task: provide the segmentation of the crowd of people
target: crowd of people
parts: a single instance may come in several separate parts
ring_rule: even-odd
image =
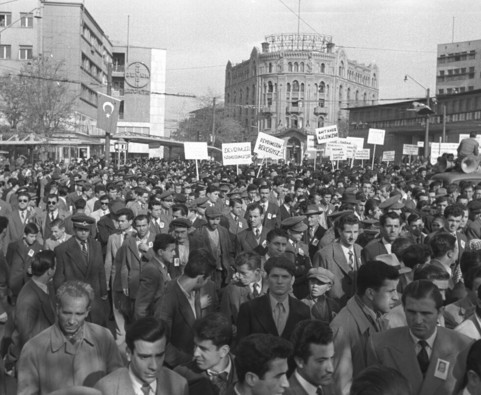
[[[189,161],[133,160],[119,170],[95,158],[67,164],[50,162],[5,166],[0,176],[0,320],[4,335],[0,347],[5,377],[0,393],[139,395],[171,394],[268,395],[275,394],[310,395],[481,395],[481,183],[465,182],[447,185],[432,180],[433,168],[427,163],[331,167],[331,163],[293,165],[284,163],[237,167],[206,161],[198,169]]]

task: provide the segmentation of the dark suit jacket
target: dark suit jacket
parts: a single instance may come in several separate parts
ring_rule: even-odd
[[[63,282],[71,280],[79,280],[90,284],[94,290],[95,298],[91,311],[91,321],[101,325],[105,323],[104,303],[100,298],[107,295],[107,290],[104,265],[100,244],[96,240],[88,239],[88,259],[86,264],[78,242],[75,237],[71,237],[70,239],[56,247],[55,251],[56,259],[56,269],[54,277],[54,285],[57,290]]]
[[[289,380],[289,387],[285,390],[284,394],[287,395],[308,395],[308,394],[299,382],[294,372],[290,377]],[[322,394],[325,395],[337,395],[333,386],[331,385],[327,385],[329,386],[322,386]]]
[[[18,350],[20,351],[28,340],[35,336],[42,331],[55,323],[55,305],[53,284],[51,284],[48,295],[37,286],[34,281],[29,280],[19,293],[15,309],[15,328],[19,335]]]
[[[263,245],[266,240],[266,236],[270,229],[263,226],[261,231],[259,243],[257,241],[253,232],[252,228],[247,228],[249,229],[244,230],[237,235],[236,242],[236,246],[235,250],[237,255],[238,253],[246,251],[250,251],[254,249],[259,245]]]
[[[362,253],[362,257],[363,263],[365,263],[369,261],[374,260],[376,256],[388,253],[382,241],[382,239],[378,238],[370,242],[363,248]]]
[[[228,230],[224,227],[218,226],[219,241],[221,253],[218,269],[223,270],[223,282],[218,286],[225,286],[230,279],[232,270],[231,268],[234,263],[234,250]],[[193,250],[201,248],[207,248],[215,258],[216,255],[212,249],[211,243],[208,234],[208,229],[204,226],[194,231],[190,244],[190,250]]]
[[[31,273],[29,273],[30,267],[33,257],[37,252],[42,250],[42,247],[36,240],[32,246],[27,246],[22,237],[21,239],[9,244],[7,249],[6,260],[9,267],[9,277],[8,281],[9,287],[15,300],[19,294],[21,289],[30,277]]]
[[[179,366],[175,368],[175,371],[185,378],[188,382],[190,395],[226,395],[223,393],[219,393],[219,390],[211,380],[206,371],[201,370],[197,365],[195,361],[190,361],[190,362]],[[227,378],[227,388],[233,386],[238,380],[233,355],[228,355],[231,359],[231,369],[228,377]]]
[[[137,245],[137,240],[135,236],[126,237],[123,244],[118,250],[116,260],[118,259],[121,263],[120,272],[122,289],[128,289],[130,298],[135,300],[139,286],[140,275],[144,265],[154,256],[152,248],[155,237],[155,234],[150,233],[148,238],[149,250],[145,253],[140,254]]]
[[[279,206],[276,204],[269,201],[268,204],[267,209],[264,213],[263,227],[271,228],[271,229],[275,228],[280,227],[281,223],[281,216],[279,210]]]
[[[12,211],[8,217],[9,221],[7,228],[7,234],[5,239],[5,246],[12,242],[16,241],[23,237],[25,224],[21,220],[18,208],[17,210]],[[35,211],[31,209],[27,209],[26,223],[35,222]]]
[[[331,271],[335,276],[335,280],[329,293],[329,296],[339,302],[342,306],[346,305],[348,299],[353,296],[356,290],[356,277],[357,271],[362,264],[361,257],[361,247],[356,244],[354,246],[354,252],[355,270],[352,270],[345,256],[339,241],[335,241],[335,242],[325,247],[316,253],[314,256],[313,267],[323,267]]]
[[[112,213],[111,213],[101,218],[97,223],[98,234],[97,238],[100,243],[102,247],[103,256],[105,256],[109,236],[115,233],[117,233],[117,229],[113,219],[114,218]]]
[[[133,385],[129,375],[128,368],[121,368],[114,371],[97,382],[95,388],[101,391],[102,395],[134,395]],[[189,395],[187,380],[180,375],[165,367],[159,369],[157,376],[157,388],[156,395],[172,394],[173,395]]]
[[[281,223],[284,219],[294,216],[294,211],[291,207],[290,211],[287,210],[284,204],[283,204],[279,206],[279,212],[281,219]]]
[[[163,298],[162,298],[155,315],[166,322],[167,327],[168,341],[166,352],[165,363],[169,366],[173,368],[183,363],[189,362],[192,358],[194,349],[194,337],[193,326],[195,319],[194,313],[185,295],[181,289],[177,281],[173,280],[167,284]],[[201,311],[199,293],[196,293],[196,307],[197,317],[201,317]]]
[[[231,282],[228,286],[223,289],[222,294],[220,308],[221,312],[227,316],[231,320],[233,324],[237,323],[239,309],[241,304],[254,299],[254,297],[249,286],[243,286],[239,284]],[[259,296],[266,294],[268,289],[267,283],[263,281],[262,284],[262,288],[259,292]]]
[[[393,368],[401,372],[411,385],[413,395],[446,395],[457,394],[461,388],[466,367],[466,359],[469,348],[473,340],[452,330],[438,326],[428,369],[424,378],[420,369],[415,350],[415,346],[407,327],[394,328],[382,333],[372,334],[367,349],[367,359],[368,365],[377,364]],[[448,362],[447,371],[447,376],[445,380],[435,377],[436,367],[439,359]]]
[[[289,315],[283,332],[279,335],[272,314],[272,310],[270,302],[270,296],[267,294],[244,303],[240,306],[237,324],[238,336],[239,340],[253,333],[264,333],[282,337],[289,340],[295,326],[300,320],[310,319],[310,310],[308,306],[293,297],[289,296]]]
[[[139,288],[135,302],[135,319],[147,316],[151,316],[156,312],[156,307],[159,303],[165,289],[165,285],[169,278],[167,267],[163,268],[157,257],[154,257],[143,266],[140,276]]]

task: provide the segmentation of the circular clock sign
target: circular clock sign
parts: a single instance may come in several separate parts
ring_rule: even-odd
[[[150,78],[150,71],[148,67],[144,63],[138,62],[134,62],[129,64],[126,70],[125,76],[125,80],[127,84],[134,88],[142,88],[148,85]]]

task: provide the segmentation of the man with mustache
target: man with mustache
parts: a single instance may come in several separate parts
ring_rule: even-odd
[[[289,379],[289,387],[284,394],[288,395],[295,395],[318,394],[328,395],[335,394],[333,387],[334,355],[333,332],[327,323],[319,320],[306,320],[298,323],[291,337],[291,341],[294,347],[294,360],[296,367],[294,372]]]

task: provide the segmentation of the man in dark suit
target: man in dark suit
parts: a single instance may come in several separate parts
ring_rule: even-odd
[[[391,329],[383,333],[372,334],[367,349],[367,364],[379,364],[399,370],[410,383],[413,395],[439,395],[458,394],[461,388],[466,370],[466,358],[472,339],[454,331],[436,325],[442,313],[443,300],[438,287],[429,280],[419,280],[411,283],[405,288],[402,299],[408,326]]]
[[[193,233],[190,248],[192,250],[199,248],[207,248],[216,260],[216,270],[213,274],[211,279],[216,283],[217,290],[227,285],[231,277],[231,267],[234,261],[234,250],[229,233],[227,229],[219,225],[222,214],[220,210],[215,206],[211,206],[206,209],[205,214],[207,224],[198,229]]]
[[[287,218],[295,215],[294,208],[296,200],[295,199],[295,195],[291,193],[289,193],[284,196],[283,204],[279,208],[279,212],[281,217],[281,221],[285,220]]]
[[[359,222],[357,218],[354,214],[347,214],[340,217],[335,223],[336,228],[340,238],[314,254],[313,267],[322,267],[327,269],[335,275],[335,281],[329,293],[330,296],[343,306],[346,304],[348,299],[355,293],[356,279],[357,272],[361,265],[361,248],[356,242],[359,232]]]
[[[315,253],[321,249],[320,241],[326,232],[326,229],[320,225],[320,216],[323,212],[318,206],[314,205],[309,205],[306,209],[303,214],[307,217],[307,222],[308,228],[305,234],[304,242],[308,245],[309,256],[312,262]]]
[[[142,214],[134,218],[134,227],[137,234],[126,237],[122,245],[118,250],[116,259],[120,264],[120,275],[122,290],[125,296],[129,297],[131,306],[130,311],[126,311],[128,319],[133,319],[134,315],[134,307],[140,280],[140,274],[145,263],[149,261],[154,255],[152,248],[156,236],[149,231],[148,217]]]
[[[253,300],[244,303],[240,306],[237,324],[239,340],[253,333],[268,333],[288,339],[289,339],[294,328],[297,322],[301,320],[310,318],[310,310],[308,306],[293,297],[289,295],[294,281],[295,270],[295,266],[293,262],[284,256],[279,256],[268,259],[264,265],[264,269],[267,274],[267,280],[269,288],[269,293]]]
[[[279,206],[275,203],[268,200],[271,194],[271,188],[267,185],[261,185],[259,188],[259,195],[260,199],[258,203],[263,209],[263,214],[264,216],[263,221],[263,225],[267,228],[275,228],[280,227],[281,223],[281,216],[279,210]]]
[[[328,324],[324,322],[316,320],[308,320],[298,323],[293,333],[291,338],[294,348],[294,361],[296,365],[296,369],[289,378],[289,387],[284,394],[288,395],[305,395],[314,394],[333,395],[336,393],[333,387],[334,355],[333,333]]]
[[[42,250],[41,244],[37,242],[38,232],[38,227],[33,223],[29,223],[25,225],[23,237],[9,244],[7,250],[6,257],[6,261],[9,267],[8,274],[8,286],[11,292],[12,301],[15,304],[16,299],[19,294],[22,287],[29,279],[31,275],[31,270],[30,266],[34,256],[37,252]]]
[[[57,262],[57,266],[54,278],[54,285],[57,290],[65,281],[74,280],[79,280],[91,285],[94,291],[94,297],[90,314],[90,318],[92,322],[100,325],[106,324],[106,312],[107,290],[103,257],[100,244],[95,240],[89,238],[90,226],[94,223],[94,219],[84,214],[76,214],[72,218],[76,235],[57,247],[55,251]]]
[[[187,381],[180,375],[163,366],[164,356],[167,340],[165,327],[162,322],[152,317],[145,317],[135,322],[128,328],[126,336],[127,348],[127,358],[130,366],[118,369],[99,380],[95,386],[104,395],[131,395],[140,392],[146,394],[171,394],[188,395]]]
[[[189,393],[194,394],[201,393],[207,395],[227,395],[227,389],[237,382],[237,376],[233,356],[230,352],[230,346],[233,339],[233,332],[231,323],[222,313],[211,313],[194,322],[194,340],[195,344],[194,359],[190,362],[179,366],[174,370],[187,379],[189,386]]]
[[[225,220],[226,218],[226,227],[229,231],[232,236],[233,243],[235,241],[236,237],[240,232],[248,228],[247,222],[244,217],[245,213],[243,212],[242,205],[242,200],[239,198],[231,198],[229,202],[230,212],[224,215]]]
[[[236,325],[240,305],[243,303],[263,295],[267,294],[267,282],[263,280],[261,265],[262,260],[260,255],[251,251],[245,251],[237,256],[234,263],[236,271],[230,284],[225,287],[222,294],[220,309],[223,314],[230,319],[232,324]]]
[[[263,225],[264,216],[263,209],[258,203],[253,203],[248,206],[246,211],[249,228],[244,230],[237,235],[236,244],[236,254],[237,254],[243,251],[250,251],[259,246],[266,247],[266,238],[267,234],[270,229],[264,226]]]
[[[100,243],[102,247],[102,253],[105,258],[109,236],[117,232],[118,225],[116,221],[116,214],[118,210],[125,207],[125,204],[121,201],[110,201],[109,206],[109,214],[104,216],[97,222],[97,226],[98,232],[97,238]]]
[[[23,236],[24,232],[24,228],[26,224],[31,222],[35,222],[35,210],[29,205],[30,199],[29,193],[25,190],[18,193],[18,208],[12,211],[8,217],[9,218],[9,222],[7,230],[7,234],[5,240],[4,245],[7,245],[11,242],[19,240]]]
[[[401,230],[401,218],[396,212],[389,212],[380,216],[381,237],[373,240],[364,247],[362,251],[362,258],[364,263],[375,259],[378,255],[389,254],[391,253],[391,246],[393,241],[398,238]]]
[[[51,281],[55,271],[55,255],[53,251],[40,251],[34,257],[31,264],[32,280],[27,282],[23,287],[19,293],[15,308],[15,329],[12,338],[13,342],[9,349],[8,358],[7,362],[13,361],[17,360],[23,347],[26,342],[41,332],[55,323],[56,314],[55,311],[55,292]]]
[[[165,289],[165,284],[170,280],[170,276],[168,272],[168,267],[172,262],[175,250],[175,238],[169,234],[157,234],[153,243],[153,250],[154,254],[152,258],[143,266],[140,274],[139,287],[135,301],[135,309],[134,314],[136,319],[146,316],[152,316],[155,312]]]
[[[214,257],[205,249],[198,249],[190,252],[188,261],[181,276],[167,284],[166,289],[155,315],[166,322],[169,341],[166,351],[166,364],[173,368],[192,359],[194,350],[194,337],[193,326],[195,319],[200,318],[202,314],[202,309],[200,293],[201,288],[207,283],[211,275],[216,270],[216,265]]]

